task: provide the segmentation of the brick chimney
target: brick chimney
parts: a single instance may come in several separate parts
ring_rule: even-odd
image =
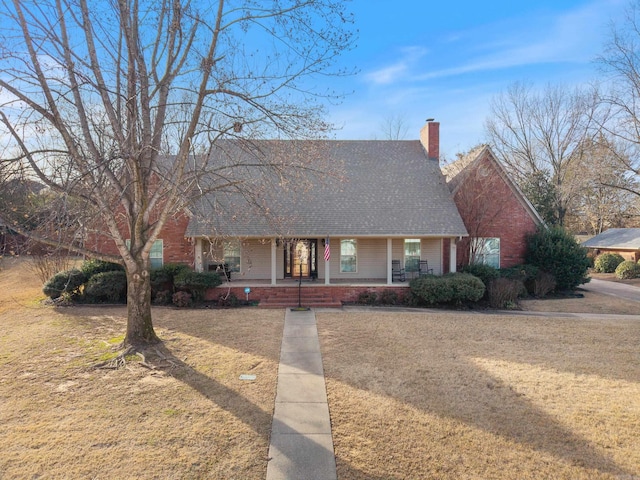
[[[428,119],[426,125],[420,130],[420,140],[427,153],[428,158],[434,160],[439,160],[439,123]]]

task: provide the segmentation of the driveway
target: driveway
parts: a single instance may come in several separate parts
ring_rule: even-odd
[[[614,296],[628,300],[640,302],[640,287],[629,285],[622,283],[614,282],[592,278],[590,282],[579,287],[582,289],[592,292]]]

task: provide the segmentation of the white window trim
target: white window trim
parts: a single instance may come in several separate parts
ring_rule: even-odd
[[[358,274],[358,244],[357,239],[353,238],[341,238],[340,241],[340,260],[339,265],[341,274]],[[355,267],[354,271],[344,271],[342,261],[343,256],[342,251],[342,241],[352,241],[354,246]]]

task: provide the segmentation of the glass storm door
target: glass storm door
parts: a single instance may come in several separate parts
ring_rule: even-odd
[[[303,239],[299,240],[293,240],[285,243],[285,277],[298,278],[301,276],[304,278],[317,277],[317,240],[313,239]]]

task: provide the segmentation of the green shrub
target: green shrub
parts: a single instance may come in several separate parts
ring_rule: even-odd
[[[120,270],[102,272],[95,274],[87,281],[83,293],[85,301],[91,303],[121,303],[126,301],[127,289],[127,282],[126,273]]]
[[[485,285],[481,279],[469,273],[451,273],[442,277],[444,281],[449,282],[453,293],[452,301],[456,303],[477,302],[483,297],[486,289]]]
[[[426,275],[410,280],[410,288],[413,294],[424,303],[431,305],[441,303],[449,303],[453,298],[453,291],[449,282],[440,277],[433,275]]]
[[[72,269],[66,271],[60,272],[51,277],[43,286],[43,293],[52,299],[55,299],[59,297],[64,293],[74,296],[78,295],[81,287],[87,280],[86,276],[80,269]]]
[[[172,301],[175,306],[181,308],[188,307],[192,305],[192,298],[191,294],[185,291],[180,291],[172,294]]]
[[[500,270],[499,270],[492,266],[483,264],[471,264],[462,267],[460,271],[463,273],[468,273],[480,279],[486,287],[490,281],[500,276]]]
[[[621,255],[617,253],[605,252],[596,257],[594,264],[594,271],[598,273],[611,273],[615,272],[617,267],[625,260]]]
[[[475,302],[479,300],[483,297],[485,290],[485,286],[479,278],[467,273],[453,273],[442,276],[429,275],[416,278],[410,281],[410,288],[413,294],[426,304],[454,303],[458,304],[466,302]]]
[[[156,302],[160,304],[167,303],[165,304],[171,303],[170,296],[175,291],[174,278],[183,272],[187,272],[191,271],[189,266],[185,264],[174,264],[168,263],[156,269],[152,269],[150,272],[150,279],[152,291],[152,298],[156,299]],[[161,296],[160,302],[157,297],[164,291],[170,292],[169,299],[165,301],[164,297]]]
[[[86,275],[87,279],[91,278],[93,275],[104,272],[115,271],[124,271],[124,267],[118,264],[95,259],[85,260],[80,268],[81,271]]]
[[[363,291],[358,294],[357,301],[358,304],[370,305],[374,305],[376,303],[377,299],[377,294],[374,292],[367,291]]]
[[[491,280],[487,289],[489,304],[492,308],[506,308],[516,304],[518,298],[526,291],[526,290],[522,281],[518,279],[503,277],[501,277]]]
[[[574,290],[578,285],[586,283],[590,280],[587,274],[590,262],[587,257],[587,250],[579,245],[573,236],[561,228],[555,227],[547,229],[543,228],[528,237],[527,250],[525,257],[526,263],[536,266],[541,270],[550,273],[556,278],[556,290]]]
[[[197,272],[189,270],[183,270],[174,277],[175,287],[181,290],[185,290],[191,294],[194,300],[203,300],[206,290],[220,285],[222,282],[217,272]]]
[[[640,266],[635,261],[627,260],[620,263],[615,270],[615,274],[617,278],[622,279],[631,279],[640,277]]]
[[[535,286],[535,280],[539,272],[539,268],[533,265],[527,264],[523,264],[499,270],[500,272],[500,276],[508,279],[520,281],[524,286],[527,293],[534,294]]]

